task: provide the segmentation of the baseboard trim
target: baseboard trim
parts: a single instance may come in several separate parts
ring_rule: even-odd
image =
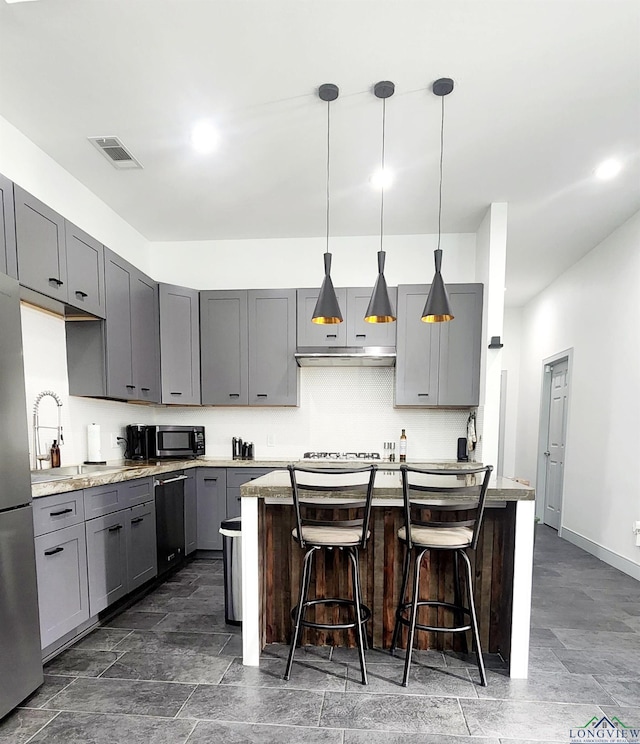
[[[561,537],[624,573],[640,581],[640,565],[628,559],[581,535],[563,527],[561,531]]]

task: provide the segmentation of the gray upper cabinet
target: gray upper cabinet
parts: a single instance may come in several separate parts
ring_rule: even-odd
[[[296,347],[296,290],[292,289],[248,290],[249,385],[249,405],[270,405],[281,406],[298,404],[298,370],[294,355]]]
[[[68,298],[70,304],[101,318],[105,316],[104,248],[100,243],[68,221],[65,221],[67,264]]]
[[[132,285],[131,294],[132,304],[131,308],[132,320],[132,366],[137,399],[143,401],[160,402],[160,353],[158,287],[157,283],[135,268],[131,276]]]
[[[197,290],[160,283],[159,288],[161,384],[161,403],[200,404],[200,349],[199,294]]]
[[[20,284],[45,295],[64,302],[68,301],[67,272],[64,219],[52,209],[35,198],[19,186],[14,185],[16,236],[18,263],[18,276]]]
[[[349,287],[347,291],[346,318],[347,346],[373,346],[396,347],[396,323],[369,323],[363,320],[371,298],[372,288],[357,288]],[[397,309],[397,291],[396,287],[389,287],[389,296],[393,308]]]
[[[13,183],[5,177],[0,174],[0,272],[7,274],[13,278],[17,278],[17,260],[15,227],[14,206]]]
[[[429,289],[429,285],[401,285],[398,289],[398,318],[395,405],[400,406],[474,406],[479,404],[479,390],[482,320],[482,306],[483,288],[481,284],[451,284],[447,286],[454,314],[454,320],[446,323],[423,323],[421,317]]]
[[[343,347],[347,345],[347,325],[344,321],[338,324],[316,324],[311,321],[319,294],[319,288],[312,289],[297,289],[297,346],[322,348],[333,347]],[[347,297],[347,290],[343,288],[336,288],[336,294],[343,317],[346,317]]]
[[[206,405],[248,405],[248,350],[247,297],[246,290],[216,290],[200,292],[201,354],[201,379],[202,403]]]
[[[109,397],[128,399],[137,399],[137,392],[133,377],[132,314],[132,305],[131,278],[133,267],[108,249],[105,249],[105,279],[107,318],[105,331],[106,341],[106,392]]]

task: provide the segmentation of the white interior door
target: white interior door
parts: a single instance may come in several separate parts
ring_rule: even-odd
[[[568,363],[566,358],[550,365],[551,369],[551,378],[549,402],[549,410],[546,449],[543,454],[546,459],[546,471],[544,501],[544,523],[556,529],[560,528],[561,516],[564,465],[565,457],[565,446],[569,388]]]

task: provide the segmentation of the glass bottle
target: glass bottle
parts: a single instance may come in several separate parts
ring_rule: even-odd
[[[399,447],[399,462],[406,462],[407,444],[407,437],[404,429],[402,429],[401,432]]]
[[[54,468],[60,467],[60,451],[59,446],[56,439],[54,440],[50,451],[51,467]]]

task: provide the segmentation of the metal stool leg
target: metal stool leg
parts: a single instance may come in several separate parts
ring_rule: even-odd
[[[398,642],[401,625],[400,619],[402,612],[402,606],[405,600],[406,591],[409,577],[410,565],[410,558],[411,552],[405,544],[405,552],[403,566],[403,574],[402,583],[398,606],[396,610],[396,617],[392,639],[390,653],[393,655]]]
[[[366,685],[368,684],[364,651],[363,629],[361,611],[361,596],[358,561],[357,552],[357,548],[349,548],[348,552],[352,565],[354,606],[355,610],[356,634],[358,645],[358,650],[361,668],[362,684]]]
[[[287,681],[289,680],[296,647],[300,633],[301,621],[303,617],[305,609],[305,603],[308,597],[308,592],[311,574],[311,570],[314,554],[317,548],[313,547],[305,555],[303,565],[303,569],[300,581],[300,590],[298,604],[296,608],[296,617],[294,627],[294,631],[292,639],[285,672],[283,679]]]
[[[470,561],[464,549],[459,551],[465,562],[467,572],[467,589],[473,636],[475,642],[478,668],[482,686],[487,686],[486,674],[484,664],[481,646],[473,593],[472,574]]]
[[[408,640],[407,645],[402,686],[407,687],[415,633],[417,618],[417,611],[419,595],[419,589],[420,571],[422,559],[427,551],[427,548],[416,554],[414,566],[414,579],[412,599]]]
[[[454,602],[458,607],[462,607],[462,594],[460,584],[460,573],[459,556],[457,551],[454,551],[453,555],[454,561]],[[455,614],[455,619],[456,625],[461,626],[465,624],[464,612],[458,610]],[[468,654],[468,646],[466,632],[462,636],[463,651]]]

